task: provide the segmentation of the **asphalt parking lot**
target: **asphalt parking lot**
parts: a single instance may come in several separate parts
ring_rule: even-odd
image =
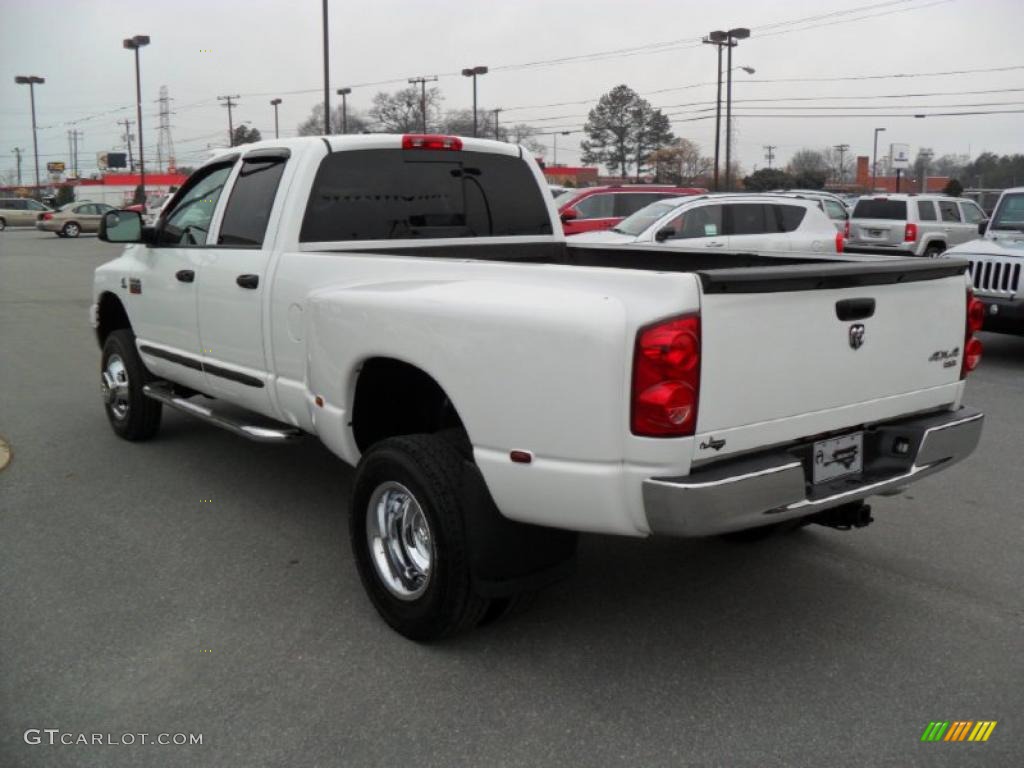
[[[876,524],[848,534],[815,526],[757,544],[583,537],[576,576],[544,592],[529,613],[441,644],[419,647],[387,629],[362,592],[346,541],[346,505],[352,472],[312,439],[288,448],[252,444],[169,411],[158,439],[138,445],[120,441],[109,429],[99,400],[98,350],[87,320],[92,269],[120,250],[88,236],[68,241],[30,230],[0,232],[0,435],[11,444],[12,459],[0,479],[0,766],[345,766],[1024,765],[1024,583],[1021,448],[1024,431],[1024,339],[985,334],[986,356],[970,383],[968,401],[988,413],[982,445],[970,460],[895,497],[874,502]],[[203,734],[202,745],[30,745],[23,738],[28,728],[90,734]],[[919,742],[931,720],[997,720],[987,744]]]

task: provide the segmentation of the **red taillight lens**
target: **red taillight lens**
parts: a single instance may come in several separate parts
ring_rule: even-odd
[[[985,304],[980,300],[971,294],[969,294],[967,309],[967,329],[969,335],[981,331],[983,326],[986,312]]]
[[[964,374],[969,373],[979,366],[983,351],[983,347],[982,343],[979,339],[972,337],[967,343],[965,347],[964,360]]]
[[[983,351],[982,342],[973,335],[982,329],[985,316],[985,305],[968,290],[967,295],[965,338],[961,377],[964,378],[979,365]]]
[[[905,226],[904,242],[916,242],[918,234],[917,224],[912,223],[907,223]]]
[[[672,437],[692,435],[696,426],[700,372],[700,319],[697,314],[668,320],[640,330],[637,337],[634,355],[631,418],[631,430],[635,435],[657,437]]]
[[[461,139],[454,136],[423,134],[410,134],[402,136],[402,149],[418,149],[452,151],[457,151],[462,150],[463,144]]]
[[[844,237],[843,233],[837,232],[835,239],[835,245],[836,253],[840,254],[844,252]]]
[[[42,215],[42,219],[45,220],[50,220],[53,218],[53,214],[48,212]]]

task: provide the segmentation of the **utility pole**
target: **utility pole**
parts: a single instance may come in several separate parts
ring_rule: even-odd
[[[68,160],[67,164],[66,171],[72,169],[74,165],[73,142],[72,133],[71,129],[67,131],[68,145]]]
[[[496,141],[500,140],[499,135],[499,112],[504,111],[503,108],[496,108],[493,110],[494,114],[494,121],[495,139]]]
[[[118,121],[119,125],[123,124],[125,127],[125,138],[128,154],[129,170],[134,173],[134,162],[132,152],[132,146],[131,142],[132,138],[130,132],[130,126],[134,125],[134,121],[126,119],[123,121]]]
[[[774,151],[777,147],[777,145],[765,145],[764,148],[767,151],[765,156],[768,164],[768,168],[771,169],[773,161],[775,157]]]
[[[832,147],[839,152],[839,162],[838,177],[840,185],[844,183],[844,158],[845,154],[851,146],[847,144],[839,144]]]
[[[421,111],[421,125],[422,133],[427,134],[427,116],[426,85],[427,82],[434,82],[438,80],[437,76],[422,76],[418,77],[409,78],[408,82],[414,85],[418,84],[421,88],[421,97],[420,101]]]
[[[330,135],[331,131],[330,124],[329,76],[329,43],[328,20],[328,0],[322,0],[323,52],[323,68],[324,76],[323,81],[324,103],[324,135]]]
[[[19,186],[22,184],[22,177],[21,172],[22,162],[22,158],[21,154],[23,150],[20,148],[16,147],[12,150],[16,156],[17,172],[17,182]]]
[[[224,96],[217,96],[218,101],[226,102],[221,106],[226,106],[228,111],[229,135],[229,147],[234,146],[233,120],[232,113],[233,106],[236,106],[236,100],[241,97],[238,95],[228,95]],[[326,6],[326,0],[325,1],[325,8]]]
[[[74,170],[76,177],[79,176],[79,139],[85,136],[83,131],[73,130],[72,134],[74,141]]]

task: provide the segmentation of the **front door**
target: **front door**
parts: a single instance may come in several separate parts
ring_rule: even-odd
[[[198,329],[196,291],[201,258],[208,248],[208,235],[216,206],[234,163],[229,160],[199,169],[182,187],[168,206],[167,214],[158,222],[154,246],[137,246],[130,263],[137,264],[137,273],[128,275],[121,294],[127,297],[126,307],[132,319],[138,346],[147,367],[156,375],[201,391],[206,391]]]
[[[200,271],[197,295],[200,339],[207,390],[213,396],[222,397],[257,412],[273,416],[274,408],[270,392],[272,384],[264,346],[264,315],[269,297],[269,264],[272,244],[265,239],[288,155],[283,151],[270,149],[251,152],[244,157],[217,228],[215,246],[204,253]]]

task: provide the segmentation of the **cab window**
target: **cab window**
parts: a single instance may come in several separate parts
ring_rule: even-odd
[[[201,246],[207,244],[210,224],[217,202],[233,166],[232,162],[213,166],[192,176],[177,194],[172,206],[162,219],[157,235],[157,244],[168,246]]]
[[[950,201],[938,201],[939,209],[942,221],[947,222],[960,222],[960,216],[956,202]]]
[[[232,246],[262,246],[280,179],[285,166],[285,157],[262,157],[244,160],[241,170],[233,186],[225,211],[218,236],[218,244]]]
[[[963,202],[960,205],[965,221],[972,224],[976,224],[985,219],[985,215],[975,203]]]

